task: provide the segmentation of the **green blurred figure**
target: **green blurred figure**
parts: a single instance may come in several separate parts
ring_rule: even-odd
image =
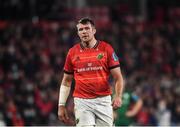
[[[131,90],[126,90],[123,94],[122,100],[122,104],[121,107],[114,111],[114,120],[115,126],[128,126],[134,123],[134,116],[136,116],[140,110],[142,106],[143,102],[141,98],[134,92],[129,91]]]

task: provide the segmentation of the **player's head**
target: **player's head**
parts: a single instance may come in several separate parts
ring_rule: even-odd
[[[95,26],[95,24],[93,20],[87,17],[83,17],[85,18],[81,18],[78,22],[77,24],[91,24],[94,28]]]
[[[94,21],[89,18],[85,17],[85,18],[80,19],[77,24],[77,31],[79,36],[81,40],[81,41],[86,42],[91,41],[93,39],[96,32]]]

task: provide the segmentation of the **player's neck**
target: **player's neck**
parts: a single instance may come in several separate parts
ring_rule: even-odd
[[[96,45],[97,41],[95,38],[90,41],[86,42],[82,42],[83,46],[86,48],[92,48]]]

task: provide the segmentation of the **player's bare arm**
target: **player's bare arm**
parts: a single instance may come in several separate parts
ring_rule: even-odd
[[[69,118],[68,115],[65,105],[66,105],[66,102],[70,92],[71,82],[72,84],[73,75],[68,74],[64,73],[64,74],[60,88],[59,100],[58,111],[58,115],[59,119],[65,123],[67,122]]]
[[[131,110],[127,111],[126,116],[129,117],[134,117],[136,114],[137,116],[137,114],[140,110],[143,104],[143,102],[141,98],[139,98],[137,102],[135,104]]]
[[[115,81],[115,94],[112,104],[114,109],[116,109],[120,107],[122,103],[122,99],[123,87],[123,78],[121,72],[120,67],[116,67],[118,68],[111,69],[111,73]]]

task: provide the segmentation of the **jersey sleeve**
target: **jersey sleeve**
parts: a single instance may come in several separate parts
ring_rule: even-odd
[[[109,45],[107,48],[107,50],[108,56],[107,54],[108,58],[108,63],[109,69],[112,69],[120,66],[119,59],[114,50],[112,47],[112,46]]]
[[[73,74],[74,70],[73,72],[73,68],[71,56],[71,51],[69,50],[68,54],[67,54],[65,63],[64,68],[64,72],[68,74]]]
[[[139,96],[133,93],[132,93],[131,97],[133,101],[137,102],[139,100]]]

